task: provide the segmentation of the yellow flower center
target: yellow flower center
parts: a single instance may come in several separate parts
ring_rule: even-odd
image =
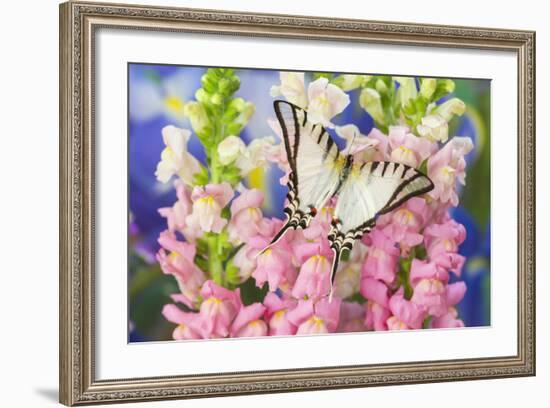
[[[445,166],[440,171],[444,182],[447,183],[455,182],[454,181],[455,169],[449,166]]]
[[[448,239],[444,239],[443,242],[444,247],[446,251],[453,251],[454,249],[454,245],[452,241]]]
[[[397,221],[402,224],[408,224],[412,221],[414,216],[412,212],[408,209],[402,208],[396,212],[394,217],[396,221]]]
[[[280,319],[284,317],[286,310],[284,309],[282,309],[274,313],[273,318]]]
[[[400,153],[406,155],[412,154],[413,153],[412,150],[404,146],[399,146]]]
[[[214,203],[214,198],[211,196],[205,196],[207,197],[203,197],[198,200],[200,203],[205,205],[212,206]]]
[[[322,319],[316,316],[314,316],[309,319],[309,321],[314,325],[319,327],[323,325],[324,323]]]
[[[327,97],[323,95],[324,96],[318,96],[320,97],[316,98],[316,103],[318,103],[320,107],[325,107],[330,104]]]
[[[183,101],[179,97],[172,95],[170,95],[165,98],[164,103],[167,109],[173,113],[179,115],[183,114],[183,110],[185,105]]]

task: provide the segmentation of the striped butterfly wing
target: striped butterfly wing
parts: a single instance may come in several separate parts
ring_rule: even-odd
[[[289,175],[288,187],[289,191],[287,195],[288,204],[284,210],[287,216],[287,221],[272,241],[270,245],[278,241],[289,228],[295,229],[299,227],[306,228],[318,209],[324,207],[334,194],[338,186],[342,167],[339,163],[343,163],[344,159],[334,142],[324,127],[319,124],[313,124],[308,121],[306,111],[291,103],[279,100],[274,102],[274,109],[282,131],[284,145],[291,171]]]
[[[339,191],[337,204],[335,210],[335,218],[328,236],[335,254],[331,276],[333,281],[342,250],[346,249],[351,250],[354,242],[374,227],[377,216],[393,210],[411,198],[424,194],[432,190],[434,186],[431,180],[421,172],[407,165],[393,162],[370,162],[360,165],[355,165]]]

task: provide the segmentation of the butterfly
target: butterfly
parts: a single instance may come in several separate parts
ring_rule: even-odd
[[[274,102],[274,109],[282,131],[284,146],[290,168],[287,185],[288,187],[287,204],[284,210],[286,221],[267,247],[262,250],[260,254],[278,242],[289,229],[307,228],[319,210],[326,206],[333,197],[337,198],[329,231],[327,237],[334,255],[330,275],[330,292],[329,299],[332,299],[333,283],[344,250],[351,251],[354,242],[372,230],[379,215],[390,212],[411,198],[431,191],[434,187],[433,182],[420,171],[405,164],[383,161],[374,161],[355,164],[353,155],[342,153],[323,125],[311,123],[308,119],[307,111],[289,102],[278,100]]]

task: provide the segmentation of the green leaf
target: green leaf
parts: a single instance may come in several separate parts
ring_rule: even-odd
[[[193,177],[193,184],[197,186],[203,186],[209,183],[209,175],[208,171],[205,167],[201,165],[200,168],[201,168],[200,172],[195,174]]]
[[[226,265],[225,270],[225,274],[226,282],[231,285],[235,286],[239,285],[241,279],[240,276],[240,269],[231,261],[229,261]]]
[[[268,291],[268,285],[266,282],[261,288],[257,288],[255,279],[252,277],[247,280],[241,284],[237,286],[240,290],[241,294],[241,299],[244,305],[249,305],[256,302],[262,302],[266,295]]]
[[[424,319],[422,326],[423,329],[427,329],[430,328],[430,324],[433,318],[433,316],[429,315]]]

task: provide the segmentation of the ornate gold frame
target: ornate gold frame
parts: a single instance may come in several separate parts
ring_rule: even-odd
[[[535,32],[388,22],[380,22],[204,10],[70,2],[60,5],[60,401],[66,405],[277,392],[443,381],[535,375]],[[96,380],[94,374],[94,191],[93,62],[94,33],[97,28],[106,27],[227,34],[249,36],[261,36],[410,45],[422,45],[511,51],[517,53],[518,69],[518,218],[518,349],[516,355],[487,358],[360,366],[333,367],[225,374],[103,380]]]

